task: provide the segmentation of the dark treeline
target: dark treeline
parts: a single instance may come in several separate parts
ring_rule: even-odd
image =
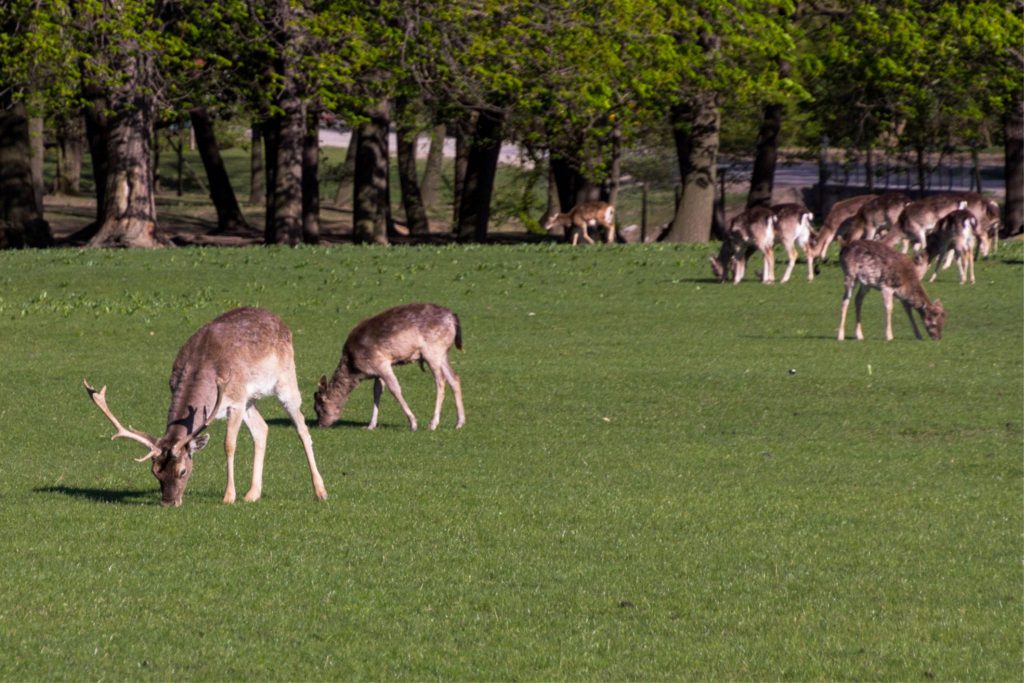
[[[769,203],[780,145],[815,151],[826,146],[915,157],[921,169],[934,154],[1003,147],[1006,167],[1005,232],[1024,230],[1024,54],[1024,3],[905,0],[866,2],[859,0],[623,0],[609,4],[565,0],[449,0],[438,2],[231,0],[212,5],[194,0],[103,0],[99,2],[11,0],[0,11],[0,154],[0,246],[47,246],[53,239],[42,213],[41,129],[58,148],[57,190],[73,190],[87,155],[96,183],[96,220],[77,237],[92,246],[152,247],[162,244],[155,203],[156,130],[188,122],[195,135],[220,231],[261,227],[267,243],[316,243],[320,238],[317,124],[326,115],[353,128],[353,141],[335,202],[352,206],[354,241],[385,244],[392,233],[391,196],[397,191],[411,235],[424,235],[438,185],[436,156],[426,176],[416,177],[416,136],[454,134],[457,149],[451,234],[461,241],[486,241],[495,174],[502,142],[514,142],[535,160],[549,160],[552,210],[566,211],[581,200],[614,199],[623,150],[672,139],[681,181],[679,204],[665,240],[706,242],[714,219],[716,164],[724,136],[746,148],[754,169],[747,205]],[[248,226],[220,156],[215,121],[236,121],[253,129],[253,200],[266,204],[265,226]],[[388,188],[390,153],[395,152],[401,187]],[[397,132],[397,150],[388,150],[388,130]]]

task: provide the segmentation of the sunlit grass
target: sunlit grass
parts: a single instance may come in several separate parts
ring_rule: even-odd
[[[709,282],[705,247],[654,246],[601,248],[533,247],[173,249],[155,252],[0,252],[0,370],[6,397],[0,404],[0,517],[4,578],[0,585],[0,680],[472,679],[477,680],[767,679],[1012,680],[1021,678],[1022,522],[1022,248],[1012,244],[978,267],[978,285],[961,288],[950,275],[928,288],[950,311],[942,342],[917,342],[904,318],[894,318],[896,340],[886,344],[878,294],[865,303],[867,342],[834,341],[842,284],[833,264],[813,283],[725,286]],[[108,401],[127,424],[159,433],[166,417],[170,365],[179,346],[198,326],[234,305],[266,305],[292,326],[307,417],[316,380],[336,365],[344,336],[358,320],[393,304],[422,300],[440,302],[460,313],[466,349],[451,356],[464,385],[468,424],[458,432],[450,394],[437,432],[410,433],[394,399],[384,395],[380,429],[368,433],[371,385],[357,389],[339,426],[312,434],[330,500],[315,502],[298,438],[272,398],[259,404],[271,427],[263,500],[224,507],[223,422],[214,424],[180,510],[160,509],[157,486],[132,443],[110,441],[111,427],[87,399],[80,380],[108,386]],[[398,371],[404,392],[422,424],[432,408],[433,382],[412,365]],[[248,486],[251,444],[244,430],[235,472],[242,492]]]

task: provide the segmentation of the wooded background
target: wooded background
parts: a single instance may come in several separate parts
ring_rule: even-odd
[[[717,161],[722,150],[751,160],[747,205],[770,202],[780,148],[800,150],[812,159],[835,148],[858,154],[870,180],[878,158],[904,158],[916,168],[914,184],[923,193],[930,168],[955,154],[970,156],[977,174],[979,154],[1001,152],[1005,179],[1004,234],[1018,234],[1024,225],[1024,2],[789,0],[605,0],[601,2],[492,0],[391,1],[235,0],[213,3],[184,0],[9,0],[0,11],[0,247],[48,246],[54,239],[42,211],[41,149],[46,139],[59,151],[54,192],[73,192],[87,156],[94,182],[96,215],[79,237],[92,246],[152,247],[163,243],[155,202],[156,134],[169,127],[190,126],[205,169],[220,231],[247,225],[219,152],[216,123],[230,121],[252,132],[252,190],[265,204],[264,240],[268,243],[315,243],[321,238],[317,131],[325,122],[352,128],[352,237],[355,242],[387,243],[390,214],[388,130],[394,130],[402,212],[412,237],[429,232],[425,210],[437,176],[418,173],[413,152],[418,135],[450,133],[457,140],[450,234],[459,241],[487,241],[498,155],[503,142],[517,145],[528,160],[549,169],[551,209],[566,210],[585,198],[616,199],[624,154],[639,148],[674,147],[680,192],[664,239],[689,243],[709,240],[715,215]]]

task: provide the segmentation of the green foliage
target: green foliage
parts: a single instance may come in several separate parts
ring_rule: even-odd
[[[984,146],[999,129],[998,121],[1008,106],[1013,93],[1021,88],[1020,71],[1024,65],[1019,48],[1024,42],[1024,23],[1020,11],[1003,2],[964,3],[908,1],[873,3],[851,0],[844,3],[848,13],[822,20],[810,13],[806,21],[815,37],[803,54],[803,65],[816,99],[814,110],[834,142],[859,146],[896,141],[911,147],[937,150],[952,144]]]
[[[7,680],[122,679],[776,680],[1014,680],[1020,673],[1022,422],[1022,247],[1014,243],[978,266],[979,284],[962,288],[947,274],[927,290],[943,299],[950,316],[942,342],[918,342],[899,318],[894,342],[884,343],[878,294],[865,302],[867,342],[834,341],[841,288],[838,268],[828,264],[814,283],[726,286],[709,283],[705,247],[545,247],[172,249],[159,251],[0,252],[0,368],[9,400],[0,405],[5,447],[0,463],[0,525],[4,530],[4,580],[0,584],[0,678]],[[168,372],[176,350],[197,326],[236,304],[264,305],[280,313],[294,331],[299,381],[308,402],[319,374],[334,368],[345,333],[360,319],[394,303],[437,300],[460,313],[466,349],[451,358],[463,381],[469,423],[456,432],[450,396],[438,432],[409,433],[393,398],[384,396],[380,429],[366,432],[372,389],[358,388],[339,427],[313,432],[317,458],[331,498],[314,501],[298,440],[273,399],[259,403],[271,426],[263,501],[222,506],[223,460],[218,444],[200,454],[182,509],[161,510],[155,481],[87,399],[80,378],[107,385],[110,406],[134,427],[157,431],[166,413]],[[433,406],[433,383],[413,365],[398,370],[406,398],[421,417]],[[243,435],[236,464],[240,488],[247,484],[251,445]],[[216,445],[223,423],[210,427]]]

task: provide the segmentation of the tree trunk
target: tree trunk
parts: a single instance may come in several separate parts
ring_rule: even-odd
[[[80,193],[81,170],[85,145],[84,120],[81,116],[74,116],[62,120],[56,129],[56,136],[58,156],[54,191],[59,194],[76,194]]]
[[[558,198],[558,211],[567,212],[581,202],[597,198],[598,189],[588,182],[580,172],[578,160],[574,163],[557,154],[550,158],[550,169],[555,182]]]
[[[32,148],[29,122],[23,102],[12,104],[8,101],[0,103],[0,248],[21,247],[43,247],[52,244],[51,228],[44,219],[32,172]]]
[[[350,133],[350,137],[348,146],[346,150],[346,155],[341,170],[338,187],[335,195],[334,202],[336,207],[341,208],[350,205],[353,199],[353,186],[356,164],[356,153],[358,149],[358,128],[353,128]]]
[[[263,198],[265,210],[265,221],[264,226],[265,242],[270,243],[266,236],[274,234],[274,222],[276,195],[273,189],[276,185],[277,163],[281,122],[280,118],[276,116],[264,120],[260,127],[263,141],[264,179],[265,192]]]
[[[354,183],[353,240],[357,243],[387,244],[388,178],[388,151],[389,105],[385,100],[371,111],[369,121],[359,126]]]
[[[302,239],[305,244],[319,244],[321,230],[319,213],[320,207],[319,178],[318,174],[319,166],[319,127],[320,109],[312,106],[307,116],[306,129],[303,141],[302,172]]]
[[[1005,173],[1005,209],[1004,232],[1007,236],[1021,234],[1024,230],[1024,91],[1018,90],[1010,100],[1009,110],[1006,112],[1004,125],[1005,129],[1005,159],[1004,163]]]
[[[303,145],[306,125],[303,105],[298,96],[294,79],[287,71],[277,105],[281,112],[276,118],[276,153],[273,185],[268,184],[269,194],[273,195],[272,219],[265,234],[265,244],[299,244],[302,239],[302,167]]]
[[[29,135],[31,150],[31,159],[32,179],[37,205],[40,211],[43,211],[45,193],[43,169],[45,152],[44,139],[44,123],[42,117],[29,117]]]
[[[208,178],[210,195],[218,216],[218,232],[245,230],[249,227],[242,213],[218,148],[213,124],[208,110],[204,107],[198,107],[190,110],[190,119],[195,136],[198,149]]]
[[[107,152],[110,133],[106,107],[106,99],[97,96],[92,98],[91,103],[85,107],[86,136],[89,149],[96,200],[96,219],[88,236],[90,238],[97,232],[106,212],[106,181],[108,165]]]
[[[606,191],[602,191],[602,200],[606,201],[614,207],[617,203],[617,199],[620,187],[622,163],[622,133],[617,123],[612,131],[611,160],[608,179],[606,185]]]
[[[781,128],[783,112],[783,105],[779,103],[773,103],[765,106],[756,144],[756,149],[746,207],[750,208],[756,206],[770,206],[772,202],[774,179],[777,164],[778,144],[778,138]]]
[[[455,153],[453,187],[453,233],[458,234],[459,218],[463,193],[468,165],[469,153],[470,148],[477,124],[478,112],[475,110],[457,120],[455,128]]]
[[[432,130],[430,145],[421,184],[421,195],[424,206],[427,210],[435,209],[437,200],[437,192],[440,185],[443,167],[443,157],[445,138],[447,128],[445,124],[439,124]]]
[[[771,206],[774,186],[774,176],[776,171],[779,142],[779,134],[781,130],[784,108],[782,103],[770,103],[765,106],[756,144],[750,187],[746,204],[747,208],[758,206]],[[779,79],[789,78],[790,73],[790,63],[782,59],[779,63]]]
[[[396,138],[397,164],[402,200],[409,232],[414,235],[429,235],[429,225],[420,189],[416,164],[417,131],[407,120],[404,104],[400,100],[396,104],[397,133]]]
[[[109,123],[109,135],[107,149],[107,174],[105,190],[105,213],[99,231],[87,244],[91,247],[132,247],[151,248],[167,245],[156,233],[156,211],[151,164],[152,158],[152,102],[144,95],[140,94],[113,114]]]
[[[714,215],[716,164],[719,136],[720,117],[716,95],[712,93],[698,93],[690,103],[673,108],[673,127],[680,167],[682,190],[681,198],[671,225],[665,239],[672,242],[708,242]]]
[[[249,205],[259,205],[266,202],[266,193],[264,179],[263,140],[262,124],[254,121],[251,126],[250,175],[250,190]]]
[[[483,242],[487,240],[491,201],[502,140],[503,117],[498,113],[480,111],[468,155],[466,171],[460,204],[457,236],[460,241],[470,241]]]

